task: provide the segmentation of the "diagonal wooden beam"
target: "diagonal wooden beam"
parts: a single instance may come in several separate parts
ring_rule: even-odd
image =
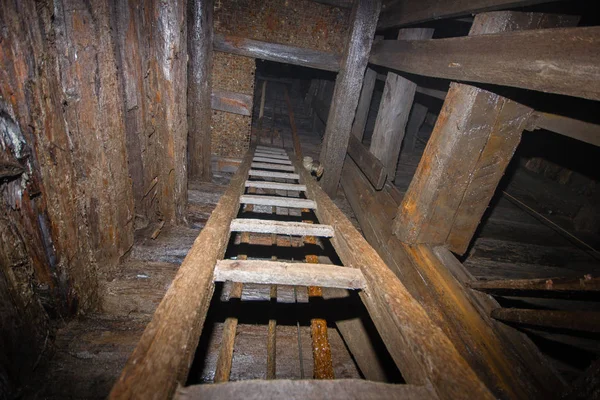
[[[353,9],[350,34],[340,71],[337,77],[324,137],[320,158],[321,163],[324,168],[324,173],[321,184],[325,192],[334,198],[336,194],[354,118],[360,95],[364,75],[367,65],[382,0],[357,0]]]

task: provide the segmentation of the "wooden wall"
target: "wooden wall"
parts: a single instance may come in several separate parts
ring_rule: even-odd
[[[35,363],[48,335],[47,322],[49,317],[66,317],[95,310],[99,307],[98,282],[115,273],[120,259],[132,247],[135,221],[164,220],[174,222],[183,220],[187,184],[186,161],[187,131],[186,108],[187,62],[185,1],[111,1],[57,0],[45,2],[0,0],[0,199],[0,370],[11,370],[8,382],[18,382],[22,374]]]

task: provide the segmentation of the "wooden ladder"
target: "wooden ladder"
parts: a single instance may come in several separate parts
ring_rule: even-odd
[[[111,398],[210,398],[272,398],[276,397],[297,398],[368,397],[369,392],[384,398],[438,398],[446,399],[467,398],[492,399],[492,395],[463,358],[458,354],[451,341],[433,322],[419,303],[346,217],[303,168],[298,160],[290,158],[284,150],[259,145],[247,154],[223,196],[183,262],[174,280],[147,327],[111,392]],[[407,384],[384,384],[385,378],[375,367],[377,356],[359,325],[351,325],[361,318],[345,321],[347,335],[337,326],[366,380],[342,379],[298,380],[274,380],[274,371],[267,368],[267,380],[255,380],[177,387],[186,382],[214,291],[215,282],[233,281],[230,298],[241,298],[243,284],[271,284],[271,299],[277,285],[324,287],[333,291],[356,290],[391,357]],[[233,232],[248,240],[250,234],[289,235],[309,243],[308,238],[328,239],[343,265],[321,264],[316,256],[301,262],[274,260],[249,260],[245,257],[224,259]],[[319,223],[281,221],[267,217],[260,219],[238,218],[241,206],[269,206],[313,211]],[[233,317],[230,330],[224,325],[222,343],[214,382],[227,382],[230,371],[237,319]],[[304,193],[303,197],[256,195],[258,189],[284,190],[293,193]]]

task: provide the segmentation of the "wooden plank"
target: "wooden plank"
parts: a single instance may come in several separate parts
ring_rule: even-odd
[[[263,157],[277,159],[285,160],[289,160],[289,156],[286,154],[282,154],[257,150],[255,153],[256,158],[257,157]]]
[[[363,138],[371,103],[376,81],[377,75],[376,71],[370,68],[366,69],[360,96],[356,111],[351,133],[355,137],[361,142]]]
[[[294,208],[301,208],[316,209],[316,204],[313,200],[307,199],[296,198],[288,197],[272,196],[260,195],[241,195],[240,202],[244,204],[265,205],[272,206]]]
[[[374,44],[369,62],[374,64],[409,73],[454,80],[467,81],[509,86],[579,97],[600,101],[600,52],[596,51],[600,46],[600,27],[577,27],[575,28],[544,29],[441,39],[413,41],[396,41],[386,40]]]
[[[235,219],[231,222],[230,227],[231,231],[262,233],[271,233],[285,235],[305,236],[310,235],[320,237],[332,237],[334,233],[332,227],[328,225],[315,224],[311,224],[296,222],[250,219]]]
[[[349,140],[348,153],[367,177],[376,190],[380,190],[386,182],[387,174],[385,167],[381,161],[380,161],[371,153],[367,149],[357,138],[352,135]]]
[[[213,272],[216,262],[224,256],[229,239],[229,224],[239,211],[239,195],[243,190],[252,155],[248,153],[231,181],[230,186],[220,199],[215,209],[185,258],[176,276],[141,337],[110,394],[110,399],[137,398],[171,398],[178,384],[185,383],[192,362],[214,289]]]
[[[387,183],[381,191],[375,190],[351,159],[347,159],[342,176],[342,188],[360,224],[362,232],[379,254],[393,273],[398,277],[414,299],[418,300],[434,324],[439,327],[450,340],[459,354],[468,362],[469,366],[498,398],[532,398],[548,396],[557,390],[561,390],[560,381],[547,365],[534,344],[520,333],[516,338],[506,338],[502,324],[496,324],[489,317],[489,309],[480,311],[470,299],[469,293],[449,271],[449,261],[438,261],[439,255],[432,256],[429,246],[406,246],[393,235],[391,223],[401,199],[394,192],[395,188]],[[444,248],[456,264],[456,258]],[[505,326],[508,331],[517,332]]]
[[[295,400],[345,398],[350,399],[394,399],[415,400],[436,399],[435,394],[426,386],[388,384],[355,379],[321,380],[282,380],[273,381],[257,380],[242,381],[216,385],[212,384],[195,385],[178,389],[175,399],[180,400],[194,400],[201,399],[222,400],[239,399],[252,400],[275,399],[286,399]]]
[[[215,369],[214,382],[219,383],[230,381],[229,380],[232,365],[234,346],[238,321],[237,315],[239,307],[239,302],[242,296],[243,284],[241,283],[235,282],[232,286],[229,298],[229,303],[230,307],[229,314],[224,323],[221,341]]]
[[[277,290],[277,285],[271,285],[270,290],[270,307],[269,312],[270,316],[268,324],[267,339],[267,366],[266,379],[276,379],[276,323],[277,325],[276,316]],[[276,239],[274,241],[276,245]]]
[[[290,124],[293,142],[294,146],[294,150],[296,158],[302,160],[303,158],[300,141],[298,136],[293,109],[290,99],[288,91],[287,86],[284,86],[284,95],[288,111],[289,122]]]
[[[251,95],[233,92],[213,89],[211,96],[211,109],[221,111],[248,116],[252,115],[253,96]]]
[[[187,90],[188,130],[189,134],[188,145],[190,176],[210,183],[211,177],[211,101],[213,54],[213,11],[214,7],[213,0],[190,0],[188,7],[190,22],[188,26],[188,75]]]
[[[370,147],[370,152],[376,156],[386,167],[388,177],[390,181],[394,180],[402,143],[405,133],[405,129],[412,106],[417,85],[411,81],[393,72],[388,72],[380,105],[376,120]],[[411,29],[401,29],[398,35],[398,40],[411,40],[430,39],[433,34],[433,29],[425,28],[413,28]]]
[[[248,260],[219,260],[216,266],[214,276],[215,282],[223,282],[228,281],[246,283],[303,286],[318,286],[348,289],[363,289],[365,285],[364,277],[359,269],[326,264],[304,263],[294,263],[278,261]]]
[[[286,150],[282,148],[266,146],[262,145],[257,145],[256,148],[258,150],[263,150],[268,151],[281,153],[286,154]]]
[[[509,323],[523,325],[572,330],[586,332],[600,332],[600,312],[590,311],[578,311],[544,310],[518,309],[510,308],[499,308],[491,311],[491,317],[504,322]]]
[[[382,13],[378,25],[378,29],[386,29],[394,27],[401,27],[432,20],[457,17],[489,11],[527,6],[540,3],[546,3],[558,0],[460,0],[451,2],[435,0],[423,0],[418,2],[411,0],[386,0],[382,8]]]
[[[339,73],[336,78],[336,82],[330,109],[327,120],[326,129],[320,156],[320,161],[324,169],[321,185],[328,195],[335,197],[344,161],[347,151],[349,137],[360,95],[364,73],[367,65],[382,0],[357,0],[353,9],[349,40]]]
[[[256,154],[252,161],[269,163],[273,164],[290,165],[291,165],[291,161],[289,160],[269,158],[268,156],[256,156]]]
[[[490,92],[470,86],[452,83],[445,102],[417,170],[400,206],[393,230],[400,240],[407,243],[448,244],[452,250],[460,253],[464,252],[520,139],[521,132],[527,122],[532,110]]]
[[[330,240],[344,265],[360,268],[368,285],[360,296],[388,350],[408,384],[418,384],[431,383],[438,396],[449,399],[466,398],[492,399],[492,395],[441,329],[435,325],[426,312],[398,278],[332,201],[305,171],[301,171],[302,180],[307,186],[308,196],[317,202],[317,215],[320,222],[332,224],[336,235]]]
[[[335,54],[304,48],[274,43],[265,42],[236,36],[215,34],[213,42],[214,50],[227,53],[265,60],[296,65],[324,70],[337,72],[340,67],[340,57]]]
[[[299,175],[295,173],[285,173],[268,171],[256,170],[250,170],[248,175],[253,176],[271,178],[294,179],[299,179]]]
[[[420,127],[421,127],[425,120],[428,111],[427,107],[421,104],[414,102],[411,111],[407,125],[405,137],[403,143],[401,154],[403,154],[407,152],[411,153],[414,151]],[[446,94],[444,92],[444,100]]]
[[[278,164],[253,162],[251,165],[251,168],[255,168],[271,170],[289,171],[293,172],[294,171],[294,167],[288,165]]]
[[[559,115],[540,112],[535,112],[534,115],[536,129],[544,129],[588,143],[596,146],[600,146],[600,125],[594,124],[579,120],[574,119]]]
[[[296,184],[285,183],[262,181],[246,181],[245,186],[248,187],[267,189],[279,190],[298,191],[306,191],[306,185]]]
[[[590,300],[600,298],[600,278],[594,278],[587,275],[580,279],[563,278],[541,279],[491,280],[493,281],[478,281],[468,284],[472,289],[491,294],[501,296],[536,297],[566,298],[576,300]]]

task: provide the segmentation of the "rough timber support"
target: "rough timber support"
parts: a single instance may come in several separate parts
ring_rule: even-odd
[[[336,82],[326,128],[320,160],[324,168],[324,173],[321,184],[325,192],[334,197],[336,193],[348,145],[348,141],[360,95],[364,75],[373,39],[381,5],[381,0],[358,0],[353,9],[352,26],[343,61]]]
[[[366,280],[367,287],[360,296],[387,348],[407,383],[421,385],[429,381],[440,398],[450,399],[463,398],[474,398],[491,399],[492,395],[441,329],[436,326],[421,306],[375,251],[309,175],[306,171],[300,170],[301,180],[307,187],[307,195],[318,203],[316,213],[320,222],[332,224],[334,231],[334,236],[331,241],[342,261],[348,267],[360,268]]]
[[[394,229],[401,241],[412,243],[445,244],[452,251],[462,254],[466,251],[473,235],[520,140],[522,132],[528,124],[533,110],[498,95],[465,85],[452,84],[426,150],[399,210]],[[552,20],[545,20],[538,14],[511,12],[498,12],[476,16],[469,36],[487,36],[501,30],[549,27],[543,24],[556,23]],[[576,23],[574,19],[564,19],[563,24]]]
[[[223,258],[229,240],[229,225],[239,210],[239,197],[243,190],[253,154],[248,153],[208,221],[184,260],[173,282],[154,314],[111,392],[110,398],[115,399],[144,398],[168,398],[172,396],[178,383],[183,384],[186,379],[197,345],[214,289],[213,276],[214,267],[217,261]]]
[[[393,72],[388,72],[380,105],[376,120],[370,147],[370,152],[374,155],[385,165],[389,180],[394,181],[396,168],[407,123],[412,106],[417,85],[413,82]],[[398,40],[417,40],[430,39],[433,34],[433,29],[425,28],[412,28],[410,29],[401,29],[398,35]]]
[[[401,242],[393,235],[389,221],[393,219],[399,202],[397,190],[388,183],[382,191],[376,191],[349,157],[344,166],[341,186],[360,224],[363,234],[406,288],[412,297],[418,300],[433,322],[442,329],[458,352],[496,396],[502,398],[531,398],[542,397],[562,389],[560,381],[550,368],[533,343],[524,334],[496,323],[489,318],[490,310],[499,306],[491,297],[482,294],[474,300],[464,285],[464,281],[471,279],[456,258],[445,249],[432,249],[426,245],[410,246]]]
[[[352,128],[352,135],[356,137],[361,143],[363,138],[369,112],[377,76],[377,72],[370,68],[366,69],[360,96]]]
[[[373,46],[369,62],[403,72],[433,77],[469,82],[474,82],[508,86],[584,98],[592,100],[600,100],[600,54],[597,50],[600,45],[600,27],[585,27],[527,30],[523,31],[427,40],[398,41],[386,40],[377,43]]]
[[[296,65],[324,70],[337,72],[340,68],[340,61],[339,56],[333,54],[315,50],[279,44],[260,41],[246,38],[231,36],[225,36],[217,34],[214,37],[214,49],[217,51],[239,55],[254,58]]]
[[[211,181],[211,103],[213,52],[213,0],[189,0],[188,5],[189,20],[188,27],[188,47],[189,51],[188,74],[188,112],[190,176],[205,181]]]
[[[405,0],[386,0],[383,4],[381,17],[378,24],[378,29],[386,29],[394,27],[401,27],[433,20],[464,16],[489,11],[527,6],[535,4],[552,2],[558,0],[478,0],[456,1],[422,0],[423,1]]]

